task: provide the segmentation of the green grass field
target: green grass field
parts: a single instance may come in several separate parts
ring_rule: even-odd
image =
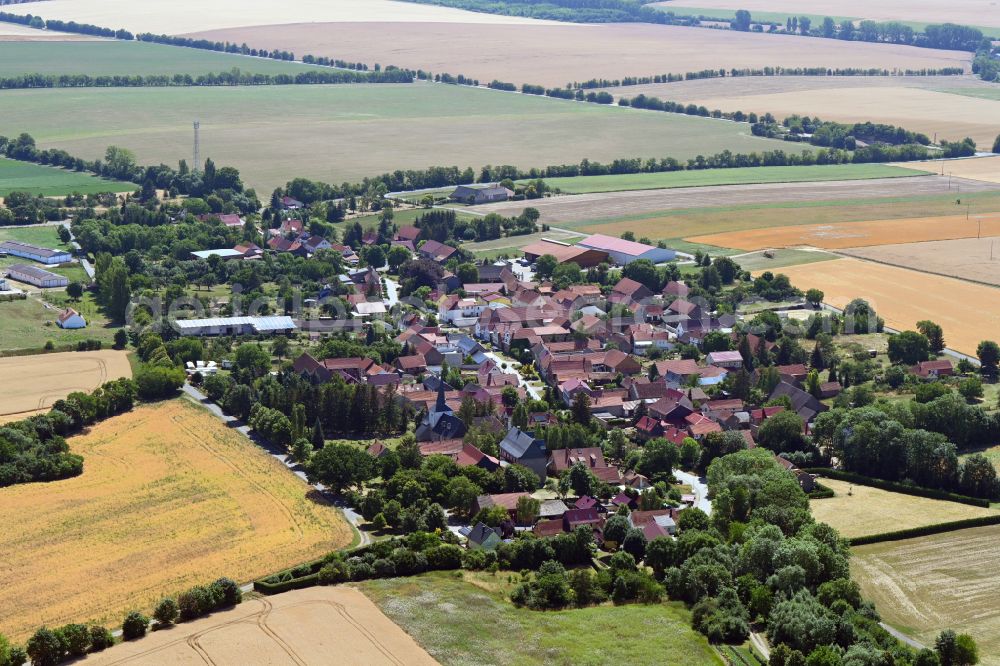
[[[711,169],[696,171],[685,171],[557,178],[550,178],[544,181],[552,188],[557,188],[563,192],[573,194],[671,188],[793,182],[816,182],[917,176],[926,172],[879,164],[846,164],[796,167],[754,167],[731,169]]]
[[[756,252],[746,255],[734,257],[734,259],[744,270],[749,271],[767,270],[790,266],[838,259],[838,256],[831,253],[789,249],[780,249],[772,252],[773,258],[764,257],[763,252]]]
[[[977,88],[947,88],[939,90],[940,92],[970,97],[983,99],[1000,101],[1000,87],[987,87]],[[988,150],[990,146],[985,146],[982,150]]]
[[[0,119],[0,133],[10,136],[26,130],[44,147],[56,146],[86,158],[102,157],[108,144],[133,149],[140,163],[176,164],[180,158],[191,159],[192,119],[201,121],[201,154],[219,164],[237,166],[250,185],[265,193],[299,175],[338,184],[398,169],[423,169],[433,165],[468,167],[503,164],[527,167],[580,162],[584,158],[605,162],[622,157],[675,157],[681,160],[728,149],[736,153],[788,148],[786,142],[752,137],[748,125],[669,113],[642,113],[628,109],[457,86],[426,84],[306,86],[5,90],[7,103]]]
[[[96,306],[90,294],[85,294],[80,302],[71,302],[62,294],[46,294],[46,298],[54,305],[68,304],[82,314],[89,324],[85,329],[65,330],[54,324],[59,311],[45,308],[38,300],[32,298],[7,302],[0,302],[0,351],[27,349],[41,349],[50,339],[58,348],[67,345],[74,345],[81,340],[96,339],[101,340],[106,347],[113,344],[116,328],[110,327],[107,320]]]
[[[525,666],[548,664],[582,666],[607,664],[611,655],[628,655],[629,664],[682,664],[686,666],[717,665],[722,663],[705,639],[690,628],[690,615],[681,604],[604,606],[562,611],[538,612],[514,607],[504,596],[510,588],[506,572],[495,575],[465,573],[465,578],[441,571],[416,577],[376,580],[361,584],[361,590],[444,666],[484,663]]]
[[[298,63],[142,42],[106,41],[27,42],[27,41],[0,42],[0,78],[28,74],[58,75],[62,74],[111,75],[200,74],[217,73],[237,68],[242,71],[263,74],[295,73],[316,67]]]
[[[103,179],[86,173],[72,171],[4,158],[0,158],[0,198],[16,191],[47,196],[63,196],[76,192],[83,194],[90,194],[102,192],[113,192],[132,191],[136,188],[135,184]],[[5,122],[0,117],[0,123]]]
[[[69,249],[69,246],[61,241],[58,234],[58,227],[36,225],[31,226],[0,229],[0,242],[9,241],[17,241],[55,249]]]

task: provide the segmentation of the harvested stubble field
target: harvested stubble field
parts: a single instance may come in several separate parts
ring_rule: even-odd
[[[183,0],[167,3],[156,0],[48,0],[33,7],[32,13],[48,19],[53,18],[127,29],[136,32],[176,34],[194,31],[299,22],[403,22],[408,25],[413,23],[506,24],[513,25],[544,24],[548,22],[515,17],[465,11],[457,9],[388,0],[292,0],[283,3],[277,12],[274,3],[263,0],[217,0],[207,3],[200,0]],[[341,50],[337,57],[354,58],[349,51]]]
[[[107,192],[130,192],[137,188],[135,184],[100,178],[91,174],[3,158],[0,158],[0,198],[14,192],[26,192],[37,195],[50,196],[63,196],[76,192],[83,194]],[[0,54],[4,45],[0,43]]]
[[[660,190],[647,190],[586,194],[534,200],[530,204],[539,210],[545,223],[578,226],[606,225],[613,219],[675,211],[736,206],[743,208],[806,205],[839,206],[883,198],[899,200],[923,196],[949,194],[959,184],[956,180],[949,191],[948,178],[930,175],[917,178],[881,178],[866,180],[709,186]],[[626,230],[655,238],[683,237],[698,230],[676,233],[659,219],[653,227],[640,232],[625,224],[614,236]],[[476,206],[477,212],[495,212],[507,215],[518,214],[526,205],[519,201]],[[963,192],[990,191],[998,188],[994,185],[964,180],[961,184]],[[772,226],[771,222],[757,226]]]
[[[900,629],[927,645],[932,645],[938,633],[945,627],[971,634],[979,644],[980,664],[995,666],[1000,665],[1000,609],[996,602],[1000,589],[1000,576],[996,576],[996,563],[1000,555],[1000,525],[951,532],[908,540],[880,543],[853,548],[851,561],[852,577],[860,583],[864,597],[873,600],[884,621]]]
[[[128,608],[150,609],[160,597],[225,575],[242,582],[318,556],[351,543],[352,533],[340,513],[267,453],[202,408],[183,398],[143,407],[96,425],[86,434],[70,438],[70,448],[85,458],[82,476],[52,483],[15,486],[0,490],[0,552],[5,554],[0,566],[0,631],[18,641],[42,624],[57,625],[73,621],[117,623]]]
[[[134,150],[140,163],[174,163],[191,155],[191,118],[201,122],[201,153],[218,163],[237,166],[248,183],[265,193],[299,175],[338,184],[398,169],[422,169],[432,165],[476,168],[490,163],[530,167],[579,162],[583,158],[606,161],[625,156],[674,156],[684,159],[727,149],[737,152],[762,151],[786,147],[784,142],[752,137],[747,124],[633,110],[450,85],[418,83],[365,85],[15,90],[3,93],[10,102],[0,122],[0,132],[30,131],[42,147],[57,146],[81,157],[97,158],[112,144]],[[289,111],[294,109],[296,122],[289,122]]]
[[[438,663],[398,626],[391,621],[361,592],[354,587],[314,587],[273,596],[250,599],[230,610],[149,634],[142,640],[120,644],[107,651],[89,656],[80,662],[91,665],[127,664],[131,666],[190,663],[229,664],[245,666],[262,666],[272,664],[361,664],[377,666],[432,666]]]
[[[437,572],[414,577],[366,581],[360,587],[381,610],[413,637],[435,658],[447,666],[541,666],[550,664],[596,666],[608,663],[608,655],[630,653],[629,662],[636,665],[683,664],[687,666],[720,666],[722,662],[703,637],[691,628],[689,612],[677,601],[646,606],[638,604],[610,605],[546,612],[541,616],[535,611],[515,607],[508,599],[513,586],[507,573]],[[632,649],[639,644],[643,646],[641,650]]]
[[[45,31],[18,24],[0,22],[0,41],[26,42],[31,41],[61,41],[65,40],[80,41],[90,41],[100,39],[84,35],[78,35],[53,31]]]
[[[837,165],[783,167],[754,167],[727,169],[710,169],[686,171],[547,178],[545,182],[549,187],[567,194],[574,194],[729,185],[804,182],[819,182],[887,178],[912,177],[917,174],[913,170],[879,164],[844,164]]]
[[[996,183],[1000,183],[1000,157],[985,157],[942,161],[934,161],[911,163],[899,163],[898,166],[936,173],[950,174],[954,177]]]
[[[293,25],[262,25],[271,21],[260,21],[258,26],[193,33],[189,35],[219,41],[233,41],[280,49],[441,72],[461,73],[486,81],[497,79],[517,84],[530,83],[556,87],[593,78],[615,79],[669,72],[682,73],[712,68],[785,66],[864,67],[915,69],[969,66],[969,53],[875,44],[646,24],[554,25],[465,25],[448,23],[422,25],[418,32],[409,22],[377,23],[301,23]],[[82,0],[56,0],[69,4]]]
[[[89,352],[72,352],[0,358],[0,420],[15,420],[48,409],[56,401],[75,391],[90,392],[105,382],[124,377],[131,377],[133,373],[125,351],[102,350]],[[11,303],[0,303],[0,319],[4,316],[4,307]]]
[[[815,287],[825,292],[825,303],[843,309],[853,298],[862,298],[870,302],[889,327],[898,330],[913,330],[918,321],[930,319],[943,327],[948,347],[966,354],[975,354],[978,343],[987,339],[994,339],[1000,326],[1000,290],[955,279],[854,259],[837,260],[784,268],[780,271],[789,276],[793,284],[803,290]]]
[[[843,537],[851,538],[942,523],[994,515],[996,511],[962,504],[902,494],[836,480],[823,478],[821,483],[835,491],[836,497],[810,501],[810,508],[815,519],[830,525],[839,531]]]
[[[189,74],[194,76],[202,74],[228,72],[234,68],[257,74],[293,74],[322,68],[297,62],[292,62],[142,42],[128,42],[117,40],[96,41],[24,42],[0,42],[0,76],[8,77],[29,74],[63,75],[82,74],[93,76],[110,75],[124,75]]]
[[[960,140],[971,136],[984,149],[989,150],[1000,126],[1000,101],[915,88],[859,86],[851,88],[832,88],[787,92],[752,94],[736,98],[730,92],[714,97],[678,98],[678,101],[703,105],[710,109],[739,110],[761,114],[770,112],[780,119],[795,114],[821,117],[826,120],[850,123],[871,121],[900,126],[912,131],[922,132],[932,139]]]
[[[827,249],[843,249],[897,244],[904,239],[909,243],[928,241],[939,241],[1000,235],[1000,213],[984,213],[967,217],[963,215],[901,219],[877,220],[816,225],[799,225],[699,236],[687,239],[693,242],[742,249],[749,251],[760,249],[805,246],[817,247]]]
[[[840,252],[855,257],[906,268],[1000,286],[1000,237],[993,237],[906,243],[846,249]]]
[[[700,8],[747,9],[752,15],[755,11],[774,12],[788,12],[788,16],[798,16],[804,10],[813,15],[837,17],[853,17],[882,21],[916,21],[930,23],[957,23],[967,25],[983,25],[1000,27],[1000,18],[997,14],[995,0],[951,0],[946,4],[927,2],[914,2],[910,0],[810,0],[807,6],[795,0],[685,0],[681,2],[662,2],[657,5],[668,11],[674,6],[691,6]]]

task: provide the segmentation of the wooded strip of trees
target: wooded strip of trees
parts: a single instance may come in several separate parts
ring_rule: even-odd
[[[143,75],[109,75],[91,76],[82,74],[65,75],[26,74],[21,76],[0,78],[0,89],[66,88],[87,87],[163,87],[186,86],[247,86],[382,83],[413,83],[412,73],[401,70],[390,70],[375,72],[333,71],[304,71],[297,74],[256,74],[235,69],[229,71],[200,75],[181,74]]]

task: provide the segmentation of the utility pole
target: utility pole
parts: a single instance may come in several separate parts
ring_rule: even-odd
[[[193,170],[201,171],[200,158],[200,121],[196,120],[193,123],[194,134],[193,155],[194,161],[192,167]]]

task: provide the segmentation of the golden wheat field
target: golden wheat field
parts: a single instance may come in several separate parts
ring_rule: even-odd
[[[692,242],[751,251],[771,248],[805,246],[811,246],[826,249],[838,249],[957,239],[995,236],[1000,235],[1000,214],[994,213],[979,214],[885,220],[878,220],[812,225],[797,225],[765,228],[690,237],[686,239]]]
[[[1000,183],[1000,157],[981,157],[968,159],[950,160],[943,160],[919,162],[899,163],[896,166],[940,174],[949,175],[956,177],[995,183]],[[994,125],[1000,124],[1000,119]]]
[[[123,377],[131,377],[133,373],[125,351],[102,350],[89,352],[72,352],[40,355],[0,358],[0,423],[25,417],[35,413],[46,411],[56,401],[75,391],[89,392],[106,382]]]
[[[1000,290],[936,275],[853,259],[840,259],[781,268],[780,272],[788,275],[794,285],[803,290],[815,287],[825,292],[824,302],[843,309],[853,298],[863,298],[873,305],[888,327],[898,330],[913,330],[918,321],[929,319],[943,326],[947,347],[967,354],[975,354],[979,341],[996,338],[1000,326]]]
[[[71,449],[84,457],[84,472],[80,477],[51,483],[27,484],[0,489],[0,590],[0,633],[19,641],[43,623],[50,626],[76,621],[94,621],[117,625],[128,608],[149,610],[160,597],[225,575],[241,583],[350,544],[353,534],[341,514],[271,456],[200,407],[184,398],[138,408],[94,426],[88,433],[69,439]]]
[[[142,640],[121,644],[106,651],[88,656],[82,663],[95,665],[126,664],[131,666],[198,663],[261,666],[276,664],[360,664],[375,666],[430,666],[437,663],[416,641],[390,620],[359,589],[341,586],[303,589],[268,597],[248,600],[232,609],[148,635]]]

